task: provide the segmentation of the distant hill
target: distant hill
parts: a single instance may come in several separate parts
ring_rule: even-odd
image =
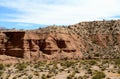
[[[9,29],[3,26],[0,26],[0,30],[9,30]]]

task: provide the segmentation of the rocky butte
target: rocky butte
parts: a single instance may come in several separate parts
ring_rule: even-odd
[[[43,60],[53,60],[80,59],[100,59],[98,58],[107,59],[115,59],[120,58],[120,20],[114,20],[108,21],[102,20],[104,21],[100,21],[82,22],[78,23],[78,24],[66,26],[49,26],[45,28],[41,28],[36,30],[23,31],[17,30],[12,31],[12,30],[7,31],[3,30],[1,30],[0,37],[0,62],[19,62],[22,60],[38,61]]]

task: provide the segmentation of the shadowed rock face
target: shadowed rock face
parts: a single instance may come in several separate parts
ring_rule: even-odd
[[[77,55],[78,52],[80,56],[78,57],[82,57],[82,53],[77,49],[75,48],[80,45],[78,44],[73,43],[75,42],[75,41],[73,37],[70,36],[72,35],[64,34],[54,33],[50,33],[48,34],[44,34],[41,36],[40,37],[40,41],[38,47],[39,45],[40,51],[44,54],[44,58],[45,57],[48,59],[57,59],[66,58],[66,56],[69,60],[69,58],[73,58],[75,56],[77,58],[75,55]],[[68,54],[68,56],[66,55],[64,54]]]
[[[8,38],[5,44],[5,54],[8,55],[22,58],[23,56],[24,49],[23,51],[22,47],[23,49],[23,42],[22,37],[23,37],[25,33],[23,32],[5,32],[6,36],[6,38]]]
[[[66,27],[58,27],[54,26],[43,28],[37,30],[29,31],[14,31],[8,32],[10,31],[2,32],[0,34],[0,55],[4,55],[21,58],[23,59],[34,60],[43,60],[45,59],[50,60],[69,59],[94,58],[120,58],[120,21],[118,20],[116,21],[102,21],[84,22],[80,23]]]

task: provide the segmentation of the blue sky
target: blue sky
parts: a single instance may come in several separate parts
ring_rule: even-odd
[[[66,25],[75,24],[82,21],[88,21],[101,20],[106,19],[104,20],[119,19],[120,17],[120,0],[0,0],[0,26],[4,26],[8,28],[26,29],[36,29],[34,28],[42,27],[46,25],[54,25],[52,24],[61,25]]]

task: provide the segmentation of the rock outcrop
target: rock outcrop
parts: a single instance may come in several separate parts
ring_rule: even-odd
[[[66,26],[52,26],[35,30],[27,31],[4,31],[0,33],[0,56],[5,55],[18,58],[34,61],[45,60],[54,60],[67,59],[71,59],[98,58],[120,58],[120,21],[118,20],[115,21],[113,20],[111,21],[100,21],[86,22],[82,22],[74,25]]]
[[[5,55],[14,57],[23,58],[29,60],[42,60],[46,59],[48,60],[65,59],[65,58],[69,59],[82,58],[82,54],[79,48],[80,48],[79,46],[80,40],[79,43],[76,43],[77,39],[75,37],[77,36],[71,35],[70,35],[62,33],[51,33],[37,34],[34,32],[17,31],[8,31],[10,32],[5,32],[1,33],[1,55]],[[5,40],[7,41],[4,41]]]

